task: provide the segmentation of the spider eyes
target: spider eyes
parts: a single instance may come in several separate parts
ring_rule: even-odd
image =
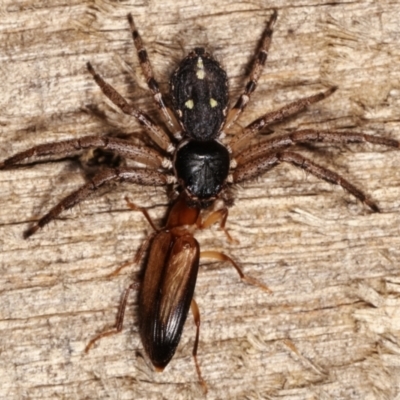
[[[193,99],[188,99],[184,104],[186,108],[190,110],[193,109],[194,105],[194,103]],[[215,98],[210,98],[209,103],[211,107],[212,108],[216,107],[218,104],[217,100],[213,99]]]

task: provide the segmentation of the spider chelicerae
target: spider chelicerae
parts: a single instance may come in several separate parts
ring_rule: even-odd
[[[54,219],[64,210],[73,207],[104,185],[113,181],[124,181],[140,185],[163,186],[172,185],[177,193],[184,193],[188,205],[205,209],[212,205],[216,199],[222,199],[228,207],[232,203],[231,186],[258,177],[282,162],[289,163],[331,183],[339,185],[363,202],[373,211],[379,211],[377,204],[355,186],[335,172],[317,164],[299,153],[287,150],[293,145],[312,142],[343,143],[367,142],[398,148],[400,144],[395,140],[362,133],[325,130],[301,130],[262,140],[255,144],[250,143],[265,127],[283,120],[306,109],[310,105],[326,98],[335,91],[336,87],[293,102],[273,112],[269,112],[252,122],[230,139],[225,134],[245,109],[256,87],[268,54],[277,13],[273,11],[264,31],[244,90],[232,108],[228,112],[228,82],[226,73],[215,59],[202,48],[196,48],[182,60],[170,79],[170,93],[172,108],[168,107],[154,77],[146,49],[130,15],[128,19],[141,67],[154,100],[161,112],[168,132],[142,111],[131,105],[87,63],[88,70],[104,94],[126,114],[138,120],[145,130],[153,145],[137,145],[126,139],[101,136],[90,136],[39,145],[14,155],[0,163],[0,169],[9,168],[29,158],[73,153],[90,149],[100,149],[113,152],[124,158],[141,163],[144,167],[128,166],[103,168],[93,175],[87,183],[63,199],[24,233],[25,239]]]

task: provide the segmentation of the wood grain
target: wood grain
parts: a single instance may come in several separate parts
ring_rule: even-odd
[[[198,234],[202,249],[224,250],[237,260],[247,273],[269,285],[273,295],[241,283],[229,264],[202,262],[196,291],[202,322],[198,359],[209,388],[208,399],[398,399],[400,395],[400,236],[400,152],[376,146],[317,146],[299,148],[300,152],[342,174],[377,201],[383,212],[375,214],[341,190],[284,164],[264,176],[237,189],[236,202],[229,214],[228,229],[241,244],[232,246],[216,227]],[[139,125],[112,108],[86,70],[87,61],[133,103],[157,118],[158,113],[144,82],[130,36],[125,14],[131,12],[141,33],[157,77],[164,91],[168,90],[168,80],[180,59],[195,46],[207,45],[228,71],[232,104],[243,87],[246,70],[272,7],[277,7],[279,15],[268,62],[252,101],[239,122],[242,127],[267,111],[335,84],[340,87],[334,95],[294,118],[273,127],[276,132],[297,128],[348,129],[400,139],[400,60],[399,39],[400,5],[395,2],[317,2],[269,1],[237,2],[208,0],[198,1],[63,1],[41,2],[3,0],[0,6],[0,72],[2,80],[0,102],[0,159],[37,144],[92,134],[120,134],[140,131]],[[178,352],[163,374],[155,373],[146,359],[138,335],[136,297],[132,295],[123,334],[101,340],[86,356],[82,350],[96,333],[114,322],[120,295],[141,267],[133,265],[114,278],[107,277],[119,264],[132,257],[151,229],[141,214],[127,209],[124,196],[147,208],[154,219],[161,223],[169,200],[162,189],[125,185],[114,186],[80,205],[26,241],[21,237],[24,230],[54,204],[84,182],[84,176],[75,160],[67,159],[0,172],[0,330],[0,398],[83,399],[182,399],[203,398],[191,356],[195,327],[189,317]]]

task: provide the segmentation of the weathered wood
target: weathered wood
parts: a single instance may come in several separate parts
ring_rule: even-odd
[[[400,152],[370,145],[341,147],[320,145],[300,148],[300,152],[341,173],[377,201],[383,212],[374,214],[343,191],[285,164],[236,190],[236,205],[231,209],[227,226],[232,236],[240,240],[240,245],[229,245],[224,234],[214,228],[197,234],[203,249],[223,250],[239,261],[245,272],[263,281],[274,291],[271,295],[241,283],[229,264],[203,262],[196,290],[202,321],[198,359],[212,399],[241,398],[334,399],[396,398],[400,391],[400,268]],[[400,4],[363,2],[341,3],[302,1],[301,7],[293,2],[165,1],[155,2],[55,1],[44,3],[3,0],[1,10],[0,53],[1,88],[0,105],[0,159],[36,144],[86,135],[139,132],[139,124],[113,110],[85,68],[87,60],[134,104],[159,117],[143,80],[125,17],[131,11],[146,45],[152,65],[164,91],[177,62],[194,46],[206,44],[227,69],[233,104],[244,85],[246,69],[272,7],[278,3],[279,16],[267,65],[258,88],[239,123],[243,126],[269,110],[333,85],[340,86],[335,94],[299,116],[273,128],[279,130],[314,127],[356,130],[400,139],[400,57],[399,42]],[[87,355],[82,351],[90,339],[107,325],[113,325],[121,293],[140,268],[134,265],[112,279],[107,277],[119,264],[134,256],[150,229],[143,216],[128,209],[123,196],[148,209],[153,218],[162,221],[168,200],[162,189],[120,185],[85,202],[26,241],[21,235],[31,222],[85,181],[76,162],[65,160],[0,172],[0,260],[1,398],[180,399],[203,397],[191,356],[195,327],[190,316],[175,358],[162,374],[155,373],[142,355],[143,347],[139,340],[134,294],[128,308],[124,333],[101,340]]]

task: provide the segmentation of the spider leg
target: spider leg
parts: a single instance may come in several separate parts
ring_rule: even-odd
[[[284,151],[280,152],[272,152],[264,155],[254,160],[248,162],[237,167],[233,174],[233,180],[235,184],[258,176],[268,171],[281,162],[286,162],[291,164],[308,172],[313,175],[330,183],[339,185],[369,207],[373,212],[379,212],[379,209],[375,202],[371,200],[360,190],[338,174],[328,169],[317,164],[305,157],[295,152]]]
[[[243,130],[233,137],[229,145],[234,153],[238,152],[244,146],[262,129],[270,124],[279,122],[305,109],[310,105],[320,101],[332,94],[337,89],[336,87],[332,87],[327,90],[308,97],[303,98],[293,102],[283,107],[276,111],[270,112],[252,122]]]
[[[228,129],[237,119],[245,108],[249,101],[251,95],[254,91],[267,59],[268,53],[272,38],[273,31],[273,27],[277,19],[277,11],[274,10],[262,35],[261,42],[257,53],[254,58],[253,64],[248,81],[243,92],[240,96],[233,108],[229,111],[224,129]]]
[[[88,70],[92,75],[95,81],[106,96],[127,115],[130,115],[137,119],[147,130],[152,141],[158,145],[162,149],[170,153],[174,152],[174,147],[168,135],[158,126],[144,113],[140,110],[135,108],[128,104],[126,100],[110,85],[104,81],[104,80],[100,75],[96,73],[89,61],[87,65]]]
[[[33,226],[24,232],[24,238],[27,238],[34,234],[38,229],[46,225],[55,218],[62,212],[73,207],[88,197],[98,189],[105,184],[112,181],[124,181],[147,186],[156,186],[167,185],[169,182],[169,176],[167,176],[162,173],[149,169],[131,168],[127,167],[125,168],[105,169],[96,174],[90,181],[63,199],[56,205]]]
[[[145,164],[150,167],[158,168],[162,167],[166,168],[170,168],[170,161],[160,155],[157,151],[145,146],[138,146],[127,140],[116,138],[103,136],[87,136],[79,139],[73,139],[50,143],[39,145],[18,153],[8,158],[0,163],[0,169],[9,167],[19,163],[24,160],[33,157],[38,157],[56,155],[60,154],[67,155],[81,150],[85,150],[93,148],[98,148],[113,151],[126,158],[134,160]]]
[[[134,43],[136,48],[142,71],[146,79],[148,87],[153,94],[154,101],[155,101],[161,111],[166,123],[168,127],[175,137],[180,136],[181,128],[172,111],[166,106],[159,88],[158,82],[155,80],[152,68],[148,56],[147,52],[144,46],[140,35],[134,23],[133,16],[129,13],[127,17],[130,27]]]
[[[272,151],[277,151],[296,144],[314,142],[320,142],[344,144],[351,143],[367,143],[378,144],[390,147],[400,148],[400,142],[394,139],[370,135],[358,132],[325,131],[311,130],[301,130],[267,140],[249,147],[243,152],[234,158],[238,164],[243,164],[260,157],[264,154],[270,153]]]

